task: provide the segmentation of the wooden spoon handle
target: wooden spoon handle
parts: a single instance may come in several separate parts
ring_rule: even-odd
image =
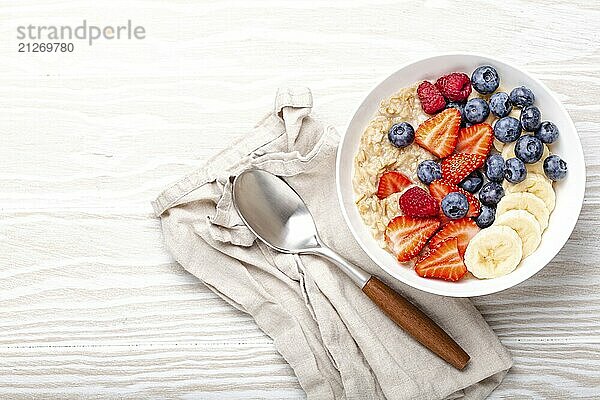
[[[468,363],[470,356],[444,331],[433,321],[420,310],[407,300],[374,276],[372,276],[365,285],[362,290],[385,314],[419,342],[457,369],[462,370]]]

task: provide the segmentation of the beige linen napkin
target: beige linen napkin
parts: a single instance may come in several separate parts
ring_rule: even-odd
[[[399,283],[381,270],[363,253],[344,223],[335,194],[335,158],[338,136],[334,129],[311,117],[312,97],[309,89],[279,89],[274,110],[261,120],[253,130],[209,161],[205,166],[166,189],[153,204],[156,214],[160,216],[167,246],[180,264],[231,305],[251,315],[263,331],[272,338],[278,350],[292,367],[309,399],[441,399],[448,398],[483,399],[501,382],[511,364],[510,355],[468,299],[455,299],[428,294]],[[243,225],[232,204],[230,177],[250,167],[263,169],[284,177],[303,198],[311,211],[323,240],[351,261],[378,276],[420,307],[452,336],[471,355],[471,362],[464,371],[457,371],[416,342],[385,316],[346,276],[327,261],[311,256],[298,256],[276,253],[263,244]]]

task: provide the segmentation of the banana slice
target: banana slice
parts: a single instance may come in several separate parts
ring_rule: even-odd
[[[543,161],[550,155],[549,149],[546,144],[543,144],[543,154],[541,158],[538,162],[531,164],[525,164],[528,173],[535,173],[539,174],[544,175],[543,165]],[[502,156],[506,160],[510,158],[514,158],[515,156],[514,147],[515,149],[516,142],[512,142],[504,145],[501,151]]]
[[[551,212],[555,206],[555,193],[551,181],[544,176],[536,173],[528,173],[526,178],[521,183],[513,184],[505,181],[503,185],[505,192],[509,193],[526,192],[531,193],[543,200],[547,208]]]
[[[531,193],[524,192],[522,193],[510,193],[504,196],[497,205],[496,216],[496,220],[503,214],[511,210],[525,210],[532,214],[536,219],[540,226],[541,231],[544,231],[547,227],[550,213],[542,199]]]
[[[513,271],[521,261],[522,255],[522,244],[519,235],[512,229],[506,226],[498,225],[494,225],[488,228],[483,229],[472,238],[467,247],[464,257],[464,263],[468,270],[476,277],[482,279],[486,279],[493,278],[505,275]]]
[[[520,120],[520,112],[521,112],[519,108],[515,107],[514,106],[512,110],[509,114],[509,116],[510,116],[517,119],[518,120]]]
[[[522,258],[527,257],[535,251],[541,242],[541,228],[536,218],[528,211],[515,209],[504,213],[495,220],[494,225],[506,226],[514,230],[520,237],[522,244]]]
[[[493,146],[498,152],[502,152],[503,149],[505,145],[503,142],[501,142],[495,138],[493,140]]]
[[[514,149],[515,147],[516,142],[512,142],[510,143],[505,143],[501,151],[502,157],[506,160],[515,157]]]

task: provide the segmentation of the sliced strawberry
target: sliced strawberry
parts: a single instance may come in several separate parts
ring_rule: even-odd
[[[457,281],[463,277],[467,271],[466,267],[459,253],[458,246],[458,240],[453,237],[441,241],[436,247],[433,247],[421,257],[417,261],[415,265],[415,271],[419,276],[427,278],[435,278],[450,281]]]
[[[440,158],[446,157],[452,153],[456,147],[457,139],[461,121],[461,115],[459,110],[453,108],[449,108],[422,123],[417,129],[415,136],[415,142],[435,155]]]
[[[419,187],[416,186],[409,189],[400,196],[399,205],[404,215],[416,217],[428,217],[437,216],[439,213],[439,204],[427,191]]]
[[[429,243],[430,246],[435,247],[444,240],[448,238],[453,237],[458,240],[458,249],[461,256],[462,257],[471,238],[481,230],[471,218],[464,218],[456,220],[452,220],[443,226],[441,230],[436,233],[431,239]]]
[[[482,123],[459,129],[457,144],[455,150],[456,153],[465,153],[476,154],[484,156],[488,155],[491,149],[493,140],[493,128],[488,124]]]
[[[479,215],[481,206],[479,200],[470,193],[451,183],[447,182],[443,180],[435,180],[429,185],[429,189],[430,193],[434,198],[437,202],[441,204],[442,199],[450,192],[460,192],[466,196],[469,204],[469,209],[467,215],[469,217],[475,217]]]
[[[445,225],[451,221],[453,220],[449,218],[440,210],[439,215],[438,214],[438,218],[440,221],[441,227],[445,226]]]
[[[431,195],[440,203],[443,198],[449,193],[455,191],[460,188],[448,182],[439,179],[431,182],[429,186],[429,190]]]
[[[402,173],[397,171],[390,171],[384,173],[380,178],[378,186],[378,190],[377,195],[379,199],[383,199],[394,193],[402,191],[412,184],[412,181]]]
[[[416,256],[422,249],[430,237],[436,232],[439,227],[440,223],[436,218],[416,218],[408,216],[399,216],[390,221],[386,229],[385,236],[388,245],[399,261],[403,262],[408,261]]]
[[[474,154],[460,153],[458,154],[454,154],[443,160],[441,165],[442,175],[442,179],[450,183],[458,184],[472,172],[484,165],[486,157],[482,155]]]

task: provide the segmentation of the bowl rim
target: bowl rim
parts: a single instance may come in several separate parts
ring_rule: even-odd
[[[522,67],[494,56],[481,53],[457,52],[444,52],[411,60],[402,64],[394,71],[380,79],[361,99],[353,109],[354,111],[349,118],[342,136],[338,145],[336,157],[336,190],[339,204],[346,224],[361,248],[376,265],[395,279],[414,288],[437,295],[452,297],[474,297],[497,293],[515,286],[530,278],[543,269],[562,249],[570,237],[579,219],[584,199],[587,176],[585,162],[580,138],[572,118],[556,94],[541,81],[533,76]],[[575,144],[583,160],[583,174],[580,193],[578,193],[578,200],[576,204],[571,204],[577,208],[576,217],[573,221],[570,230],[563,243],[555,247],[548,262],[536,268],[532,268],[529,274],[525,274],[517,279],[500,284],[496,287],[485,287],[470,289],[460,293],[450,293],[445,290],[430,287],[425,284],[409,281],[398,275],[392,275],[378,262],[375,256],[363,241],[351,222],[343,199],[340,175],[340,166],[342,155],[341,149],[346,142],[348,131],[356,114],[367,98],[388,79],[402,70],[414,64],[452,56],[450,57],[474,57],[486,59],[503,64],[520,72],[527,78],[543,88],[557,105],[560,111],[565,115],[570,127],[575,133]]]

